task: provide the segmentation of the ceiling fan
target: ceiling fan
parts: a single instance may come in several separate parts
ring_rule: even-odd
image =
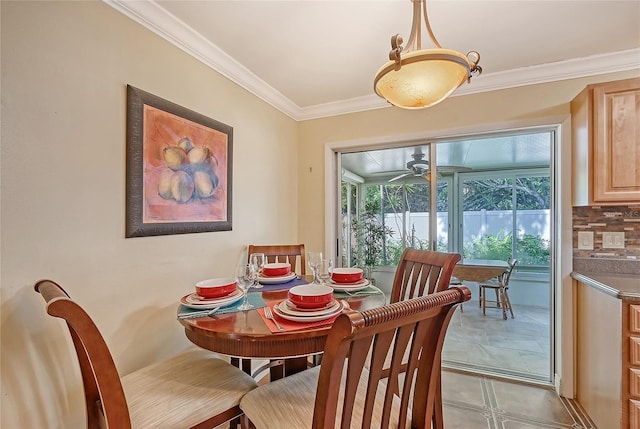
[[[411,156],[414,158],[406,163],[406,168],[408,171],[388,180],[388,182],[396,181],[408,176],[423,177],[427,180],[430,180],[429,169],[429,162],[423,158],[425,158],[425,154],[420,151],[418,148]],[[438,175],[441,173],[445,173],[464,172],[471,171],[471,168],[459,166],[437,166]]]

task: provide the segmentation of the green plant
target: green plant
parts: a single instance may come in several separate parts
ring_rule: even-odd
[[[488,235],[479,237],[475,237],[470,241],[465,243],[463,251],[464,258],[475,259],[482,259],[505,260],[513,256],[513,234],[502,231],[495,235]],[[521,265],[548,265],[550,258],[549,248],[550,242],[541,237],[528,234],[524,234],[517,238],[515,243],[516,255]]]
[[[359,266],[370,268],[384,263],[385,259],[385,246],[387,239],[393,235],[393,230],[389,227],[383,225],[373,213],[365,213],[352,222],[352,228],[355,238],[355,249],[351,249],[354,256],[353,264]]]

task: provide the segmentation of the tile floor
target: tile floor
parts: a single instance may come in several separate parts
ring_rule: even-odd
[[[514,305],[514,319],[504,320],[500,309],[487,309],[484,317],[477,301],[471,301],[464,304],[464,312],[456,311],[449,325],[442,354],[444,365],[452,367],[491,373],[508,377],[521,378],[549,384],[551,379],[550,356],[550,333],[548,308]]]
[[[445,425],[447,429],[521,429],[546,428],[596,429],[586,414],[575,402],[558,396],[552,388],[507,381],[449,370],[443,370],[443,396]]]
[[[508,429],[555,428],[590,429],[595,427],[581,407],[572,400],[559,397],[551,386],[549,312],[546,308],[514,305],[514,319],[504,320],[500,309],[488,309],[484,317],[477,301],[465,303],[463,312],[457,311],[450,322],[443,350],[443,394],[446,429]],[[515,381],[524,379],[530,382]]]
[[[544,428],[597,429],[579,405],[572,400],[558,396],[550,384],[550,364],[549,315],[547,309],[527,306],[514,306],[515,319],[502,320],[501,310],[487,308],[487,315],[483,317],[476,300],[465,304],[463,312],[457,311],[450,322],[443,351],[443,396],[445,425],[447,429],[523,429]],[[516,381],[524,379],[531,379],[531,383]],[[508,380],[510,376],[517,380]]]

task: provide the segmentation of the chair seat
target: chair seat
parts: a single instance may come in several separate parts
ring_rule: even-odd
[[[314,407],[320,367],[315,367],[274,382],[256,388],[243,397],[240,404],[241,408],[257,429],[292,428],[312,428]],[[380,427],[382,417],[380,412],[384,398],[384,387],[380,385],[376,397],[375,408],[371,427]],[[364,401],[355,401],[353,408],[353,419],[351,423],[351,428],[361,428]],[[392,422],[397,422],[400,406],[400,399],[394,395],[390,428],[397,428]],[[364,395],[366,390],[368,373],[367,369],[363,369],[362,375],[359,381],[357,395]],[[337,417],[342,414],[342,402],[344,387],[344,382],[339,395]],[[408,417],[406,427],[410,427],[410,417]],[[411,416],[411,411],[406,415]],[[338,422],[336,428],[340,427]]]
[[[194,348],[166,360],[141,369],[122,377],[122,383],[129,408],[132,427],[137,428],[171,429],[192,427],[219,413],[236,406],[245,393],[256,386],[256,382],[249,375],[218,358],[209,351]]]
[[[481,287],[500,288],[500,285],[497,280],[492,280],[494,279],[490,280],[479,283],[480,288]]]

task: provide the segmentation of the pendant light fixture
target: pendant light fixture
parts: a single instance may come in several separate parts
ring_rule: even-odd
[[[427,15],[426,0],[411,0],[413,4],[413,19],[411,31],[406,47],[402,47],[403,39],[398,33],[391,38],[391,45],[392,49],[389,54],[390,61],[384,64],[375,75],[374,86],[375,92],[390,103],[401,108],[412,109],[418,109],[432,106],[444,100],[460,86],[465,80],[470,82],[473,73],[480,74],[483,70],[478,64],[481,55],[475,51],[469,52],[466,56],[458,51],[441,48],[432,31]],[[427,31],[435,47],[431,49],[421,49],[421,20],[423,14]]]

